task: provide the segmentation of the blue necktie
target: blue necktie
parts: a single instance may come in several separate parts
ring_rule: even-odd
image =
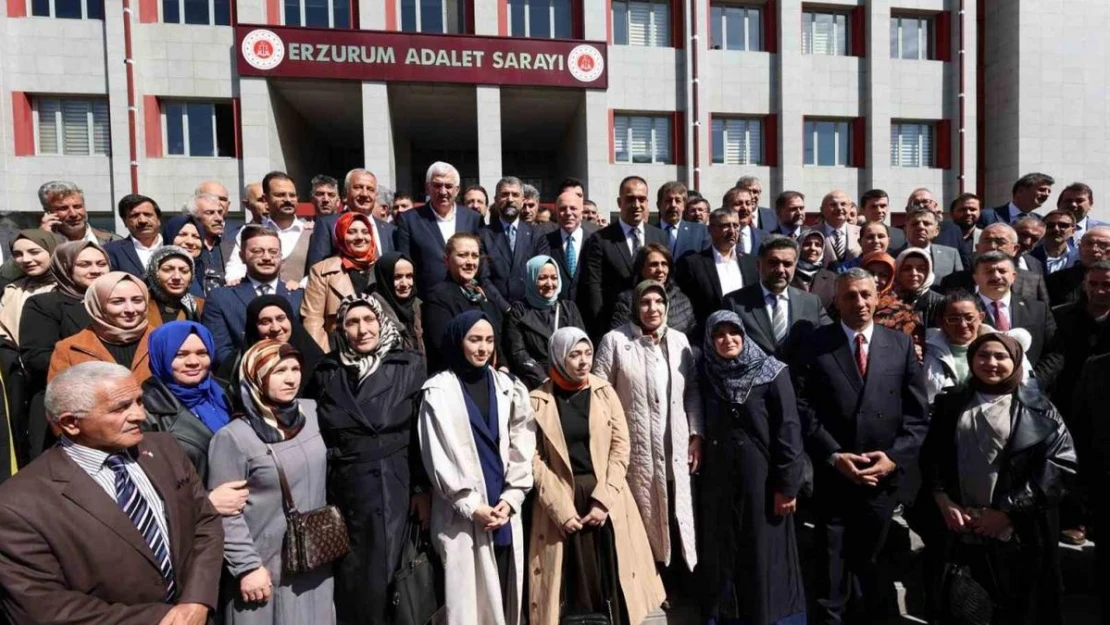
[[[152,510],[127,471],[127,464],[122,454],[111,454],[104,463],[115,474],[116,502],[142,535],[154,555],[167,586],[166,602],[171,604],[176,597],[176,588],[175,575],[165,537],[156,521]]]
[[[669,246],[672,257],[674,254],[676,249],[678,230],[678,226],[674,225],[670,225],[668,228],[668,234]]]
[[[566,262],[569,275],[573,278],[576,272],[577,264],[577,253],[575,249],[574,237],[567,237],[566,250]]]
[[[510,225],[508,229],[508,237],[511,251],[515,254],[516,225]]]

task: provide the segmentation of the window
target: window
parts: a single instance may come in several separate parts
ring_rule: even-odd
[[[402,30],[406,32],[441,33],[461,34],[466,32],[465,0],[400,0],[401,4]]]
[[[926,60],[934,58],[932,47],[932,33],[931,20],[926,17],[906,17],[892,16],[890,21],[891,27],[891,58],[913,60]]]
[[[748,165],[760,164],[763,160],[762,145],[762,124],[760,119],[748,118],[714,118],[712,124],[713,163],[721,164]]]
[[[230,0],[162,0],[162,22],[167,23],[178,23],[202,25],[230,25]]]
[[[187,101],[164,101],[162,105],[168,154],[195,157],[234,157],[235,135],[232,107],[230,103],[222,103]]]
[[[808,120],[804,121],[804,165],[849,167],[850,155],[850,122],[841,120]]]
[[[643,116],[615,115],[614,120],[614,156],[617,163],[672,163],[671,144],[671,120],[669,116]]]
[[[110,138],[108,104],[106,99],[37,98],[34,103],[34,111],[37,118],[37,154],[74,155],[110,155]]]
[[[711,49],[725,50],[758,51],[763,49],[761,40],[762,26],[761,10],[757,7],[741,6],[713,3],[710,9],[710,23]]]
[[[811,12],[807,11],[803,13],[802,54],[844,56],[848,55],[848,18],[846,14]]]
[[[934,131],[933,124],[926,122],[911,122],[904,121],[891,123],[891,166],[926,168],[934,166]]]
[[[31,12],[32,16],[72,19],[104,19],[104,0],[31,0]]]
[[[512,36],[517,37],[546,38],[559,38],[568,39],[572,37],[571,20],[572,11],[571,0],[508,0]]]
[[[348,0],[283,0],[283,14],[284,24],[288,26],[298,26],[345,29],[350,26],[350,6]]]
[[[612,0],[613,20],[613,44],[618,45],[665,47],[671,47],[670,6],[666,0]]]

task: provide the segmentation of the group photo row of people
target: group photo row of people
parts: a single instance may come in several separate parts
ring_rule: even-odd
[[[297,183],[278,171],[243,189],[250,224],[228,233],[229,193],[218,181],[203,182],[179,214],[164,214],[154,198],[128,194],[117,206],[128,237],[93,229],[78,185],[60,180],[41,185],[42,225],[13,235],[0,276],[0,364],[7,457],[0,486],[0,607],[12,625],[69,623],[298,625],[442,622],[452,625],[630,624],[680,611],[705,624],[879,623],[898,614],[883,549],[897,516],[923,540],[924,614],[929,623],[1062,624],[1063,581],[1058,544],[1089,541],[1107,510],[1094,488],[1107,473],[1110,443],[1100,385],[1110,381],[1110,226],[1091,217],[1095,192],[1082,182],[1065,186],[1053,211],[1041,210],[1056,181],[1038,172],[1015,181],[1009,204],[990,209],[968,192],[942,207],[928,189],[916,189],[896,216],[886,191],[828,192],[812,215],[802,192],[783,191],[765,208],[759,179],[742,177],[718,205],[675,180],[652,192],[638,175],[622,179],[611,224],[571,178],[546,209],[517,177],[463,190],[455,167],[439,161],[426,170],[425,203],[380,202],[375,174],[363,169],[310,181],[315,219],[299,218]],[[1110,553],[1097,552],[1097,585],[1109,590]],[[813,548],[800,546],[801,516],[812,526]]]

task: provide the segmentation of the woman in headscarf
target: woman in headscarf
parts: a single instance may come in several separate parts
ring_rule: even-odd
[[[421,301],[416,294],[414,278],[414,266],[411,260],[401,252],[387,252],[374,264],[374,294],[383,305],[383,313],[393,321],[401,334],[403,347],[424,354]]]
[[[129,368],[133,373],[137,382],[141,383],[151,376],[147,344],[151,329],[147,319],[148,290],[140,279],[124,272],[109,272],[95,280],[86,291],[83,302],[90,319],[89,326],[57,344],[50,362],[48,381],[72,365],[90,361],[114,362]]]
[[[625,480],[630,458],[628,431],[622,406],[612,385],[589,373],[593,362],[592,344],[581,328],[565,327],[554,332],[549,342],[550,379],[530,394],[536,421],[536,452],[532,464],[536,490],[529,541],[529,622],[534,625],[558,625],[562,616],[589,614],[611,614],[611,623],[639,624],[664,601],[665,592],[655,566],[641,516]]]
[[[315,397],[315,392],[311,392],[310,387],[314,380],[313,374],[324,353],[300,323],[288,299],[280,295],[273,294],[255,297],[247,307],[243,349],[220,364],[217,377],[227,382],[230,388],[235,389],[240,386],[239,373],[243,354],[258,342],[266,339],[290,344],[297,349],[300,355],[302,369],[302,395]],[[236,397],[236,408],[241,408]]]
[[[945,297],[931,288],[935,281],[930,254],[922,248],[908,247],[899,253],[895,262],[894,283],[894,291],[900,300],[913,308],[924,328],[938,327],[938,312]]]
[[[825,308],[830,309],[835,297],[835,287],[836,273],[824,267],[825,235],[818,229],[806,231],[801,237],[799,258],[796,267],[792,286],[817,295]]]
[[[505,354],[510,372],[519,377],[529,389],[538,388],[547,377],[549,367],[548,356],[548,343],[553,332],[564,327],[584,328],[580,312],[573,301],[558,299],[562,288],[559,268],[550,256],[538,255],[527,261],[525,269],[525,300],[514,303],[505,320]]]
[[[205,281],[206,273],[204,264],[201,259],[206,233],[204,227],[196,217],[191,215],[180,215],[163,222],[162,233],[164,245],[177,247],[185,250],[188,255],[193,259],[193,278],[187,291],[195,297],[201,297],[205,295]]]
[[[793,515],[803,480],[803,450],[801,428],[793,387],[785,364],[765,353],[754,341],[747,340],[742,319],[732,311],[717,311],[708,318],[702,351],[701,367],[707,447],[700,479],[700,532],[711,539],[701,541],[699,577],[704,594],[703,615],[711,623],[742,623],[756,625],[804,625],[806,606]]]
[[[0,342],[15,350],[19,348],[19,327],[24,307],[29,298],[37,294],[53,290],[55,286],[55,279],[50,270],[51,255],[57,246],[57,237],[51,233],[37,229],[21,230],[8,247],[12,259],[22,272],[24,276],[6,285],[0,298]]]
[[[1013,337],[991,332],[972,341],[967,356],[971,372],[968,385],[938,396],[921,458],[925,492],[935,505],[930,515],[931,528],[926,534],[927,558],[934,588],[945,589],[944,571],[960,567],[989,594],[994,610],[992,624],[1060,624],[1061,580],[1058,544],[1059,531],[1058,504],[1077,469],[1072,439],[1055,406],[1033,386],[1022,386],[1024,363],[1023,347]],[[941,590],[935,597],[934,609],[940,618],[949,617],[955,603]]]
[[[374,282],[373,266],[377,259],[377,250],[370,218],[360,213],[351,211],[344,213],[336,220],[333,232],[336,250],[336,255],[316,263],[309,270],[301,310],[305,328],[322,350],[330,351],[329,337],[336,327],[336,317],[339,305],[344,298],[353,294],[367,294]]]
[[[875,278],[879,299],[873,317],[873,321],[883,326],[906,334],[913,340],[918,359],[922,361],[925,338],[925,327],[919,319],[911,304],[904,302],[894,291],[896,267],[894,259],[884,252],[872,252],[862,256],[860,266],[872,274]]]
[[[301,356],[291,344],[264,339],[247,350],[242,357],[239,394],[246,413],[217,431],[210,444],[208,487],[212,489],[228,482],[246,480],[249,494],[243,514],[223,517],[225,565],[237,584],[237,591],[228,603],[224,614],[226,625],[301,625],[309,623],[335,624],[332,565],[326,564],[308,572],[286,577],[282,567],[283,541],[287,531],[279,473],[284,474],[293,502],[299,511],[310,511],[326,505],[327,452],[317,421],[315,401],[299,398],[302,372]]]
[[[633,260],[633,276],[637,283],[644,280],[653,280],[666,286],[670,305],[667,322],[668,327],[688,336],[697,327],[697,321],[694,315],[693,306],[688,297],[681,291],[673,277],[674,269],[672,256],[666,246],[654,243],[648,243],[639,250]],[[635,298],[635,288],[630,288],[620,294],[615,305],[610,329],[617,329],[634,319],[633,302]]]
[[[26,421],[16,423],[15,430],[17,445],[21,446],[21,463],[29,462],[54,441],[45,419],[43,399],[52,357],[58,344],[63,340],[76,334],[89,325],[90,317],[84,306],[84,298],[87,288],[98,278],[110,271],[108,255],[97,244],[83,240],[59,244],[50,259],[50,271],[55,283],[55,289],[34,295],[27,300],[19,324],[19,336],[21,359],[27,379],[27,394],[30,398]]]
[[[644,281],[637,286],[633,307],[635,317],[623,326],[606,334],[600,343],[594,365],[594,374],[613,385],[625,410],[630,434],[631,458],[628,473],[631,490],[643,518],[655,560],[663,569],[663,579],[669,597],[676,597],[689,590],[689,573],[697,564],[694,515],[691,492],[691,476],[700,468],[703,443],[701,404],[694,354],[685,335],[668,330],[666,322],[669,302],[666,288],[660,282]]]
[[[148,320],[153,328],[175,320],[199,321],[205,300],[193,294],[196,272],[193,258],[185,249],[168,244],[153,252],[147,267],[145,279],[151,298],[148,307]]]
[[[446,625],[520,625],[523,615],[524,539],[520,515],[525,496],[532,487],[532,461],[535,450],[534,421],[526,387],[522,383],[490,366],[497,345],[494,326],[483,312],[470,309],[447,323],[441,343],[445,347],[446,369],[425,382],[419,418],[419,434],[424,466],[430,480],[432,493],[431,533],[445,566]]]
[[[346,520],[352,551],[337,565],[336,603],[340,622],[380,625],[390,624],[390,599],[387,582],[399,566],[402,547],[410,528],[410,513],[417,512],[425,527],[429,516],[430,497],[416,438],[415,405],[426,378],[423,361],[418,353],[403,348],[400,333],[374,296],[363,294],[345,297],[338,308],[336,334],[337,350],[324,358],[315,371],[320,426],[329,455],[328,501],[340,507]]]

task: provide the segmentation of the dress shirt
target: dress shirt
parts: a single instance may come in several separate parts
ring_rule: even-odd
[[[633,226],[626,223],[621,219],[619,222],[622,228],[626,242],[630,251],[634,257],[637,247],[641,249],[644,245],[644,224]],[[638,242],[638,246],[632,244],[632,230],[639,228]]]
[[[1029,269],[1028,263],[1026,261],[1024,254],[1018,254],[1015,265],[1016,269],[1028,271]]]
[[[247,277],[257,295],[259,292],[259,287],[264,284],[270,286],[270,295],[276,295],[280,278],[276,277],[271,281],[263,283],[252,277]]]
[[[287,259],[292,253],[308,225],[306,221],[300,218],[295,218],[293,222],[288,228],[282,229],[267,216],[262,219],[260,226],[272,229],[277,232],[281,247],[282,259]],[[224,273],[226,280],[231,281],[242,280],[246,275],[246,267],[241,258],[241,237],[243,229],[241,227],[236,234],[235,241],[230,257],[227,261]]]
[[[161,234],[158,234],[154,244],[149,248],[142,245],[137,238],[131,236],[131,240],[140,262],[144,269],[148,266],[153,253],[163,246],[163,240]]]
[[[1025,215],[1031,215],[1040,218],[1041,216],[1034,211],[1026,213],[1019,208],[1011,201],[1008,204],[1010,218],[1006,223],[1012,224],[1018,218]]]
[[[1076,222],[1074,231],[1069,243],[1072,247],[1076,247],[1080,241],[1083,235],[1090,227],[1090,218],[1088,214],[1081,220]]]
[[[512,222],[507,222],[502,219],[501,222],[502,228],[509,241],[511,251],[515,252],[516,238],[519,233],[520,218]]]
[[[673,254],[675,250],[680,227],[680,224],[672,224],[665,222],[661,222],[660,225],[667,237],[669,251]]]
[[[583,231],[580,226],[571,233],[567,233],[564,229],[560,228],[564,253],[566,252],[568,239],[574,239],[574,247],[576,254],[580,255],[581,253],[583,237]]]
[[[835,228],[824,222],[823,227],[823,232],[829,245],[834,245],[833,240],[835,233],[839,231],[845,246],[845,250],[847,253],[848,243],[848,235],[847,222],[839,228]]]
[[[721,287],[721,294],[723,296],[740,289],[744,287],[742,274],[738,263],[736,246],[731,250],[728,256],[722,256],[714,246],[712,250],[718,277]]]
[[[773,306],[770,303],[770,299],[774,297],[777,305],[783,306],[783,312],[787,321],[788,327],[790,322],[789,311],[789,297],[786,289],[782,293],[776,294],[766,288],[761,281],[760,286],[762,291],[764,304],[770,319],[773,321],[775,311]]]
[[[1003,297],[998,300],[1001,304],[1001,311],[1005,314],[1011,328],[1015,327],[1012,314],[1011,302],[1012,292],[1008,291]],[[994,305],[994,300],[988,297],[981,292],[977,288],[977,292],[984,307],[988,313],[988,317],[993,320],[995,312]],[[992,323],[992,326],[996,325]]]
[[[868,358],[870,355],[870,351],[872,343],[872,338],[874,327],[874,323],[870,323],[863,329],[859,331],[853,329],[849,327],[842,321],[840,323],[842,330],[845,334],[849,346],[854,356],[856,355],[856,335],[860,334],[864,335],[866,348],[868,349]]]
[[[456,205],[446,217],[441,216],[432,207],[432,212],[435,217],[438,227],[445,243],[456,233],[456,218],[458,207]]]
[[[1063,255],[1056,257],[1049,256],[1047,250],[1045,253],[1046,260],[1045,265],[1045,270],[1048,275],[1071,267],[1078,261],[1078,250],[1069,246]]]
[[[737,246],[743,254],[749,254],[753,253],[752,246],[752,226],[748,225],[741,228],[738,235],[738,241]]]

